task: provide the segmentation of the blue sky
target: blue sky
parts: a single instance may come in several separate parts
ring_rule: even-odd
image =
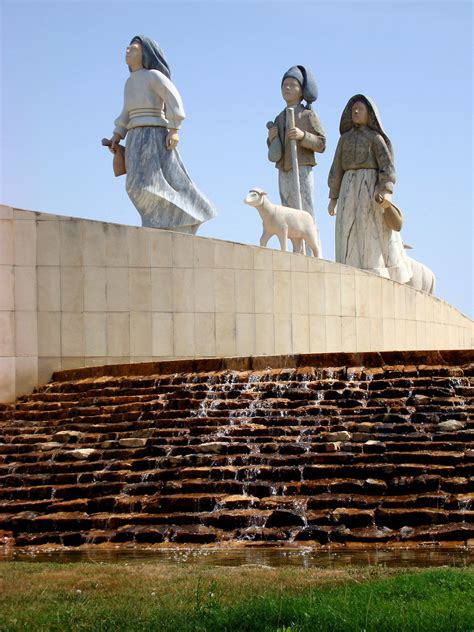
[[[325,258],[334,259],[334,220],[327,215],[327,176],[339,136],[338,127],[343,106],[352,95],[361,92],[374,98],[395,151],[397,179],[393,200],[405,214],[404,241],[415,247],[411,254],[431,267],[438,277],[437,295],[472,317],[473,276],[472,189],[472,3],[455,1],[393,2],[206,1],[43,1],[1,0],[1,202],[22,208],[139,226],[140,218],[125,192],[123,178],[113,178],[110,154],[100,146],[101,138],[112,134],[113,122],[122,107],[123,86],[128,74],[123,51],[134,34],[145,34],[157,40],[164,49],[188,116],[181,130],[180,152],[191,177],[218,208],[220,216],[201,227],[200,235],[258,245],[262,225],[255,210],[243,204],[245,193],[255,185],[267,190],[272,200],[278,200],[277,172],[266,156],[266,125],[283,107],[280,91],[281,75],[293,64],[303,64],[312,69],[319,87],[319,99],[314,105],[327,134],[327,148],[315,167],[316,209]]]

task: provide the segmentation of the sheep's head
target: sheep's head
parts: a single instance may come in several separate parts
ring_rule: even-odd
[[[268,194],[260,188],[254,187],[256,188],[251,189],[245,198],[244,203],[255,207],[260,205],[263,201],[263,196]]]

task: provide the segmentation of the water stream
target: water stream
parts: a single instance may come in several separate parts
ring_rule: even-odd
[[[389,567],[415,567],[422,568],[448,566],[462,567],[474,564],[474,551],[468,549],[384,550],[319,551],[309,547],[287,547],[208,548],[183,546],[169,549],[102,549],[22,551],[18,550],[0,554],[0,561],[8,561],[64,563],[86,562],[105,563],[146,562],[160,564],[191,564],[201,566],[259,566],[278,567],[291,566],[300,567],[343,568],[349,565],[360,566],[383,565]]]
[[[0,559],[67,561],[90,559],[117,561],[133,558],[172,562],[183,557],[220,564],[260,563],[275,566],[303,560],[312,565],[359,563],[435,565],[468,563],[471,553],[434,549],[436,542],[463,544],[472,538],[471,440],[471,379],[441,374],[427,375],[426,370],[336,369],[308,367],[300,369],[184,374],[153,379],[129,378],[112,382],[114,395],[107,395],[102,383],[69,394],[59,390],[54,401],[36,399],[38,412],[25,403],[6,424],[0,471],[7,481],[2,492],[5,536],[8,546],[29,546],[31,553],[13,549]],[[54,550],[56,543],[68,547],[98,545],[97,550]],[[328,553],[301,543],[334,544],[336,551]],[[416,550],[370,549],[409,542]],[[77,435],[55,443],[59,427]],[[343,552],[339,547],[346,541],[368,547]],[[42,431],[37,443],[32,442],[33,421]],[[454,424],[454,430],[443,430],[441,421]],[[243,544],[240,549],[229,546],[229,540]],[[53,398],[52,385],[42,391]],[[163,549],[145,548],[162,542]]]

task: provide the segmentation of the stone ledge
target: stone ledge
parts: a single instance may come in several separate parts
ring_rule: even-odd
[[[98,366],[60,371],[53,374],[53,381],[65,381],[106,376],[115,377],[123,376],[165,374],[185,372],[196,372],[234,370],[242,371],[287,368],[297,368],[306,366],[321,367],[336,367],[340,366],[357,367],[381,367],[401,364],[424,365],[432,366],[437,365],[445,366],[464,365],[474,362],[474,350],[459,350],[394,351],[382,352],[346,353],[295,354],[289,355],[261,356],[190,359]]]

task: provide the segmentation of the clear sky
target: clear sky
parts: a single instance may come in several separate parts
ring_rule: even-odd
[[[414,247],[412,254],[434,270],[438,279],[437,295],[472,317],[473,284],[472,149],[472,3],[455,1],[302,2],[296,1],[151,1],[1,0],[1,102],[2,154],[0,202],[21,208],[139,226],[141,219],[124,191],[124,178],[113,177],[110,152],[100,146],[101,138],[112,134],[113,122],[121,110],[124,83],[129,73],[124,61],[124,49],[133,35],[144,34],[157,40],[164,49],[188,116],[180,131],[180,151],[190,176],[219,210],[219,216],[201,227],[200,235],[258,245],[262,225],[256,211],[243,203],[244,194],[255,185],[265,189],[273,200],[278,200],[277,171],[267,159],[266,124],[284,107],[280,91],[281,76],[292,64],[306,65],[315,73],[320,97],[314,105],[327,134],[327,148],[315,167],[316,209],[325,258],[334,259],[334,219],[327,216],[327,176],[339,136],[338,127],[343,106],[354,93],[365,93],[374,99],[395,151],[397,179],[393,200],[405,214],[404,241]],[[269,245],[277,248],[275,237]]]

